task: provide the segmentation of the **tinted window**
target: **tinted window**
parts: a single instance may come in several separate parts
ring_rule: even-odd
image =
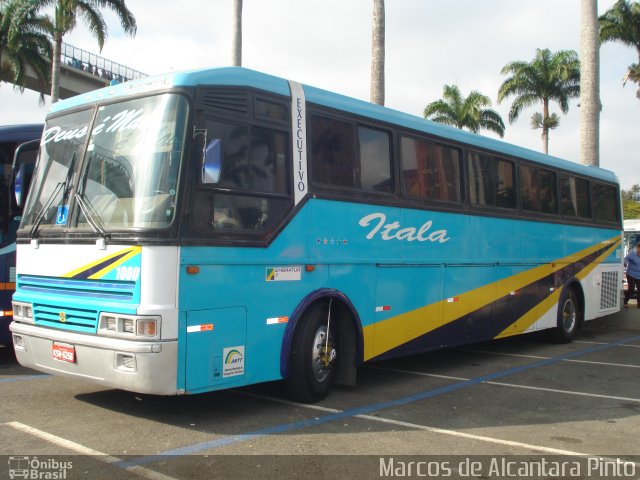
[[[312,177],[315,182],[336,186],[351,187],[356,187],[355,176],[355,142],[353,126],[349,123],[333,119],[316,116],[311,117],[311,149]]]
[[[271,131],[265,129],[255,128],[250,131],[249,127],[218,122],[208,122],[208,131],[211,138],[217,138],[222,140],[222,168],[219,186],[227,188],[249,190],[268,193],[286,193],[285,172],[285,160],[287,145],[286,141],[287,135],[281,132]]]
[[[403,190],[408,196],[460,202],[461,198],[460,163],[460,150],[430,142],[403,137],[401,141],[402,185]]]
[[[557,189],[557,173],[546,170],[539,170],[540,192],[540,203],[541,213],[557,214],[558,210]]]
[[[587,180],[570,177],[561,177],[560,181],[561,193],[562,214],[566,216],[582,218],[591,218],[589,183]]]
[[[507,208],[516,208],[514,179],[515,178],[513,162],[487,155],[471,151],[468,155],[469,199],[472,204],[480,206],[487,206]]]
[[[271,120],[275,120],[285,122],[289,121],[288,111],[285,106],[281,104],[258,99],[255,102],[255,116],[259,118],[263,118]]]
[[[519,180],[521,200],[523,209],[529,211],[547,213],[557,213],[556,173],[526,165],[521,165],[519,171]]]
[[[357,187],[366,190],[371,190],[381,192],[390,192],[392,189],[391,178],[390,141],[389,134],[383,131],[364,127],[358,127],[359,155],[360,161],[356,163],[356,179],[359,180]]]
[[[194,194],[192,202],[192,225],[199,230],[213,230],[227,234],[241,233],[248,234],[261,234],[273,226],[290,204],[288,193],[286,169],[288,152],[289,136],[283,132],[209,120],[206,124],[209,140],[216,139],[221,140],[222,166],[219,184],[200,187]]]
[[[617,200],[618,196],[616,187],[595,183],[593,185],[593,203],[594,217],[595,221],[608,223],[611,222],[619,222],[619,212]]]
[[[318,116],[311,116],[311,161],[312,178],[315,182],[328,185],[380,192],[388,192],[392,191],[390,145],[390,135],[384,131],[361,126],[355,127],[352,123]]]

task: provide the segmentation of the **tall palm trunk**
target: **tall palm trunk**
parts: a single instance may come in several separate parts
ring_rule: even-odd
[[[586,165],[599,166],[599,123],[600,109],[599,86],[599,33],[597,9],[597,0],[581,0],[581,65],[580,74],[581,78],[580,99],[581,122],[580,137],[580,162]]]
[[[62,34],[57,31],[54,36],[52,59],[51,82],[51,102],[52,104],[58,101],[59,97],[60,69],[61,52],[62,38]]]
[[[233,9],[232,41],[233,42],[232,49],[232,66],[241,66],[242,62],[242,14],[243,0],[234,0]]]
[[[544,97],[543,102],[543,112],[542,133],[541,135],[543,144],[543,152],[548,155],[549,139],[549,99]]]
[[[372,51],[371,74],[371,102],[380,105],[384,105],[385,98],[385,17],[384,0],[374,0],[372,28]]]

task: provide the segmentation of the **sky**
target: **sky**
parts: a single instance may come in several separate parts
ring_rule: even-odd
[[[542,150],[541,131],[530,128],[530,115],[542,109],[541,104],[523,111],[515,124],[507,123],[512,98],[497,104],[497,91],[506,77],[500,74],[502,67],[515,60],[532,61],[537,49],[580,51],[580,0],[386,0],[386,107],[420,116],[428,103],[440,99],[444,84],[456,84],[466,97],[474,89],[489,97],[507,125],[504,141],[538,151]],[[372,0],[244,0],[242,66],[369,101]],[[192,0],[179,4],[149,0],[127,0],[127,5],[137,19],[138,28],[135,38],[124,36],[117,19],[110,11],[104,11],[109,30],[104,49],[99,53],[97,42],[81,24],[63,40],[68,43],[148,74],[231,65],[232,0]],[[638,62],[635,49],[607,42],[600,50],[601,76],[600,167],[616,172],[624,189],[640,183],[640,99],[636,98],[636,84],[622,82],[628,66]],[[0,125],[43,121],[50,103],[40,106],[37,94],[27,91],[22,95],[7,83],[0,85]],[[579,99],[571,100],[569,114],[562,115],[556,103],[550,109],[561,116],[560,127],[550,132],[549,154],[579,162]],[[599,14],[611,8],[616,0],[599,0]]]

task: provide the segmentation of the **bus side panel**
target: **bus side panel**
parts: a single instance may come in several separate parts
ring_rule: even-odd
[[[306,271],[305,266],[308,262],[308,207],[304,207],[268,248],[195,246],[181,247],[179,304],[180,312],[180,370],[179,388],[193,393],[273,380],[281,378],[280,356],[284,333],[290,317],[296,308],[309,293],[328,286],[329,267],[325,265],[315,265],[314,271]],[[197,266],[200,271],[195,274],[187,274],[187,266]]]

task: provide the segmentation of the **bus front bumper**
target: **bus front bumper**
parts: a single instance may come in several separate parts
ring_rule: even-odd
[[[69,332],[14,322],[10,324],[17,361],[23,366],[47,373],[81,379],[119,389],[135,392],[162,395],[175,395],[181,393],[177,388],[177,341],[135,341]]]

